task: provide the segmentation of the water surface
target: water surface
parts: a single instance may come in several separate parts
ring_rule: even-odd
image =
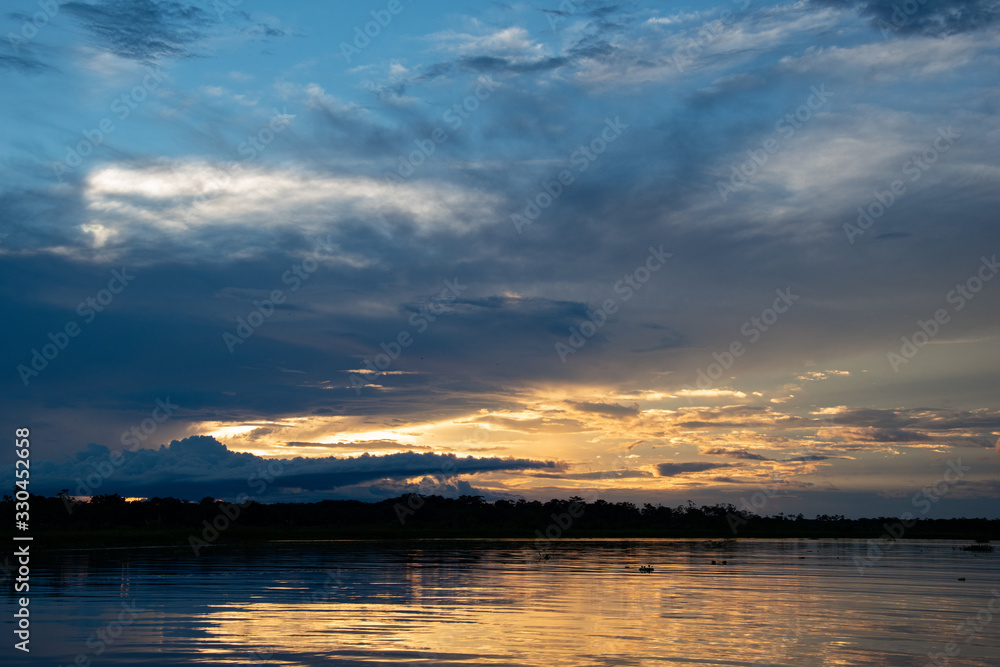
[[[897,541],[861,573],[854,560],[869,555],[865,542],[849,540],[751,540],[728,543],[706,540],[560,540],[544,553],[525,540],[432,540],[408,542],[284,542],[204,549],[197,558],[189,549],[145,548],[54,551],[32,563],[32,654],[23,664],[70,665],[82,655],[94,665],[260,664],[265,665],[536,665],[555,666],[652,665],[930,665],[930,655],[952,651],[948,666],[1000,665],[1000,553],[965,553],[948,541]],[[652,565],[652,573],[638,572],[639,565]]]

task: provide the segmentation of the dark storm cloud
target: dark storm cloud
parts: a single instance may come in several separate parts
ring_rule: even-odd
[[[995,0],[911,0],[907,3],[896,0],[811,0],[816,5],[856,9],[859,14],[868,18],[873,29],[888,31],[903,35],[916,35],[941,37],[988,28],[1000,21],[1000,3]]]
[[[376,456],[276,459],[266,459],[251,454],[231,452],[222,443],[208,436],[192,436],[155,449],[121,450],[121,459],[113,457],[107,447],[91,444],[72,458],[60,463],[39,459],[39,490],[51,495],[65,487],[73,494],[114,493],[129,496],[170,496],[192,499],[208,496],[232,498],[242,493],[252,496],[265,493],[272,497],[286,490],[323,491],[380,480],[405,478],[431,474],[442,475],[447,478],[484,472],[556,468],[556,463],[523,459],[479,458],[464,458],[453,455],[404,453]]]
[[[531,321],[552,323],[554,327],[570,321],[575,317],[584,317],[588,306],[581,302],[559,301],[536,297],[515,297],[496,295],[488,295],[476,298],[466,298],[430,297],[422,301],[400,305],[400,311],[407,316],[426,311],[428,305],[435,303],[474,323],[481,318],[511,318],[517,326],[530,326],[533,330],[539,327]]]
[[[297,236],[260,234],[274,254],[268,259],[225,263],[226,252],[215,253],[214,261],[200,268],[166,264],[152,268],[125,294],[96,323],[101,335],[81,338],[38,379],[52,399],[85,403],[99,398],[110,403],[124,393],[167,394],[195,411],[191,418],[275,416],[297,412],[311,413],[416,415],[424,410],[460,412],[476,403],[475,391],[501,392],[503,381],[523,381],[569,374],[607,376],[619,368],[605,369],[582,359],[600,360],[606,349],[617,357],[656,346],[608,346],[609,336],[657,334],[659,325],[627,329],[617,321],[644,298],[677,298],[694,307],[681,315],[676,304],[668,310],[670,317],[690,321],[709,299],[735,298],[750,281],[783,284],[774,262],[755,264],[752,274],[739,267],[775,247],[758,239],[729,244],[726,232],[702,236],[695,230],[674,230],[693,257],[677,271],[686,291],[681,293],[673,278],[651,282],[565,366],[560,365],[551,345],[605,296],[600,291],[591,302],[549,298],[497,296],[494,285],[552,280],[552,266],[562,266],[560,277],[584,282],[601,273],[609,297],[612,283],[642,260],[645,244],[623,242],[621,230],[586,227],[579,214],[590,200],[618,201],[620,185],[602,176],[580,188],[570,189],[532,230],[538,238],[518,239],[501,227],[479,231],[474,242],[442,235],[425,244],[406,236],[384,238],[369,229],[351,228],[344,241],[378,262],[370,267],[322,267],[311,280],[318,291],[301,290],[230,357],[219,338],[252,308],[252,288],[266,294],[303,245]],[[340,372],[379,352],[379,344],[396,336],[440,288],[440,279],[457,275],[482,295],[456,300],[400,358],[392,369],[419,371],[422,375],[379,378],[391,391],[366,389],[362,397],[354,396]],[[30,293],[41,295],[49,285],[101,285],[101,270],[84,271],[74,263],[51,259],[45,273],[34,278]],[[13,369],[33,347],[45,341],[46,332],[66,321],[86,289],[65,300],[68,313],[47,312],[44,326],[18,329],[16,347],[5,348]],[[339,308],[335,316],[322,314],[351,292],[388,306],[378,316]],[[730,420],[694,417],[681,425],[686,428],[738,427],[766,409],[744,408]],[[248,247],[247,230],[215,230],[212,242],[235,252]],[[656,237],[638,222],[648,217],[640,199],[626,212],[619,209],[634,235]],[[94,393],[83,399],[57,386],[71,376],[94,383]],[[901,427],[913,422],[890,411],[874,412],[873,423]],[[79,212],[73,209],[74,198],[67,198],[66,233],[78,236]],[[144,370],[142,377],[112,371],[117,358]],[[716,257],[710,281],[692,258]],[[864,409],[842,414],[837,420],[845,424],[866,418]],[[40,197],[18,204],[21,210],[52,205]],[[53,216],[20,213],[10,220],[37,218],[53,226]],[[147,258],[170,253],[166,242],[148,250]],[[6,263],[12,279],[31,262]],[[278,371],[278,365],[306,371],[303,379]],[[317,383],[339,379],[343,386],[325,390]],[[191,295],[183,310],[175,302],[178,292]],[[738,334],[739,319],[723,330],[722,336]],[[819,272],[810,279],[818,284],[834,278]],[[6,239],[5,245],[25,242],[21,233]],[[441,257],[455,257],[454,265],[433,263]],[[152,357],[144,353],[148,346],[163,352]],[[160,378],[155,386],[142,387],[150,377]],[[208,297],[225,293],[225,304]],[[489,378],[477,375],[489,368]]]
[[[128,427],[157,398],[169,396],[183,408],[174,419],[181,423],[301,414],[336,414],[455,415],[475,404],[477,392],[500,392],[500,385],[476,376],[476,368],[483,367],[483,350],[492,350],[489,364],[502,376],[516,378],[544,372],[534,356],[556,365],[559,359],[549,350],[550,328],[572,324],[574,315],[584,317],[583,305],[536,299],[486,297],[454,303],[419,335],[407,320],[425,301],[409,302],[375,317],[352,311],[350,303],[359,298],[394,299],[394,284],[379,286],[385,270],[325,266],[317,270],[308,286],[293,294],[249,339],[230,354],[220,336],[236,329],[236,319],[254,311],[253,301],[282,286],[279,277],[292,261],[275,242],[274,256],[266,261],[192,267],[157,265],[131,269],[137,279],[89,324],[83,325],[75,307],[109,282],[110,268],[52,260],[45,271],[16,291],[11,287],[33,261],[28,257],[3,263],[6,289],[0,299],[36,324],[14,331],[3,351],[4,364],[11,369],[31,361],[31,352],[48,342],[47,333],[61,330],[69,320],[81,323],[82,333],[24,389],[16,372],[4,374],[2,382],[26,400],[42,394],[49,405],[64,403],[92,413],[116,404],[125,411],[98,433],[85,429],[79,437],[101,441]],[[368,389],[356,397],[343,371],[358,367],[363,359],[381,352],[379,343],[393,340],[400,331],[410,331],[416,341],[391,368],[431,373],[380,378],[393,392]],[[440,290],[440,268],[407,269],[408,290],[434,294]],[[326,292],[324,310],[342,301],[333,321],[311,305],[323,285],[353,285],[355,290]],[[72,387],[85,381],[91,389],[82,397]],[[183,308],[178,308],[177,295],[188,294]],[[300,246],[293,238],[287,240],[289,250]],[[524,352],[543,346],[533,357]],[[49,289],[49,300],[39,298]]]
[[[708,462],[696,462],[674,463],[666,462],[657,464],[657,470],[660,476],[665,477],[672,477],[693,472],[698,472],[720,468],[730,467],[735,464]]]

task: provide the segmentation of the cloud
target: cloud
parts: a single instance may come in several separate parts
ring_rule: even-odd
[[[1000,22],[1000,4],[995,0],[913,0],[909,3],[896,0],[812,0],[812,4],[826,7],[849,8],[868,18],[871,27],[885,34],[889,32],[906,36],[915,35],[942,37],[965,32],[987,29]]]
[[[855,441],[884,442],[891,442],[900,443],[928,441],[936,437],[915,431],[900,429],[870,427],[862,429],[845,429],[842,434],[847,439]]]
[[[584,412],[589,412],[617,418],[630,417],[638,416],[639,411],[637,407],[630,407],[617,404],[612,404],[596,402],[578,402],[568,401],[568,403],[578,410]]]
[[[857,465],[878,465],[892,451],[901,481],[950,447],[992,456],[999,429],[996,410],[976,411],[995,386],[997,281],[992,281],[895,375],[885,356],[946,303],[943,296],[992,252],[998,199],[996,29],[985,2],[922,3],[906,33],[881,38],[867,23],[894,2],[722,4],[696,16],[652,5],[577,5],[553,31],[535,6],[473,5],[430,22],[399,16],[347,72],[328,66],[354,28],[330,21],[322,2],[287,6],[278,13],[310,28],[288,48],[262,55],[260,41],[288,33],[277,22],[240,15],[248,3],[220,19],[211,0],[124,3],[77,0],[19,54],[57,65],[60,73],[28,78],[32,61],[2,60],[9,135],[0,205],[0,307],[14,321],[0,355],[9,371],[0,382],[25,420],[48,423],[50,458],[86,442],[116,442],[120,432],[147,417],[153,401],[169,395],[184,408],[158,431],[156,444],[196,433],[215,434],[232,450],[271,455],[471,451],[470,444],[506,447],[501,455],[573,459],[576,473],[629,449],[631,467],[653,471],[658,461],[711,457],[752,478],[782,466],[783,456],[854,456]],[[14,370],[50,340],[123,266],[138,278],[83,330],[26,388]],[[151,59],[165,71],[166,81],[122,122],[109,106]],[[672,261],[626,300],[615,285],[638,268],[650,243],[673,250]],[[824,83],[831,98],[770,155],[762,143]],[[553,348],[609,299],[618,308],[564,365]],[[855,244],[843,230],[899,177],[907,189]],[[963,136],[917,180],[900,170],[950,124]],[[231,355],[222,341],[277,289],[286,297]],[[802,297],[789,314],[748,337],[741,325],[759,317],[786,285]],[[56,185],[52,166],[85,144],[108,113],[116,128]],[[413,340],[358,396],[349,377],[393,348],[401,331]],[[783,464],[796,477],[818,472],[854,484],[851,464],[815,460]],[[283,277],[312,251],[318,238],[334,248],[293,292]],[[654,494],[687,481],[711,487],[710,471],[673,479],[635,479],[635,494]],[[250,161],[237,163],[261,136],[273,108],[291,123]],[[475,97],[479,72],[498,72],[499,89],[486,100]],[[613,144],[601,145],[604,119],[619,116],[629,126]],[[434,303],[446,278],[470,287],[449,304]],[[722,202],[717,186],[750,169],[747,185]],[[384,179],[408,161],[421,164],[397,186]],[[510,219],[535,207],[538,217],[518,235]],[[570,156],[589,146],[603,150],[584,169]],[[370,497],[364,484],[408,485],[408,478],[336,487]],[[710,385],[700,378],[715,362],[727,367]],[[727,349],[738,340],[746,351],[729,365]],[[564,168],[574,180],[563,188],[555,180]],[[725,4],[735,13],[722,25],[716,22]],[[447,128],[447,141],[430,140],[435,128]],[[983,10],[985,30],[967,20]]]
[[[829,378],[839,376],[849,376],[852,374],[848,371],[832,370],[828,370],[826,371],[810,371],[796,377],[796,380],[803,381],[817,381],[829,379]]]
[[[723,398],[727,397],[746,398],[746,393],[741,391],[729,389],[683,389],[677,392],[677,396],[691,397],[714,398],[718,397]]]
[[[26,74],[39,74],[56,71],[54,68],[38,60],[27,55],[12,55],[0,54],[0,68],[5,68],[19,71]]]
[[[1000,410],[987,409],[967,410],[960,410],[944,408],[868,408],[843,406],[836,411],[830,413],[838,424],[854,426],[867,426],[879,429],[889,429],[907,427],[928,431],[960,430],[971,429],[993,429],[1000,428]]]
[[[71,2],[62,5],[61,9],[79,20],[100,46],[120,57],[138,61],[149,62],[165,58],[182,58],[191,55],[190,46],[204,36],[205,29],[216,22],[215,18],[195,5],[169,0],[104,0],[95,3]]]
[[[700,453],[706,455],[713,455],[739,459],[765,461],[771,461],[773,460],[745,449],[708,448],[706,449],[701,449]]]
[[[686,13],[680,12],[668,17],[653,17],[646,20],[645,24],[664,26],[669,25],[673,25],[690,22],[696,20],[705,18],[705,13],[696,11]]]
[[[703,20],[697,22],[665,23],[656,19],[644,21],[639,29],[618,32],[611,39],[615,46],[594,59],[581,56],[578,66],[580,80],[603,88],[674,82],[688,78],[694,73],[713,73],[735,66],[746,67],[763,53],[783,51],[804,34],[812,35],[833,27],[837,20],[837,12],[831,9],[818,11],[801,3],[763,7],[752,7],[744,11],[734,11],[724,7],[702,14]],[[727,18],[720,16],[723,10],[733,14]],[[675,25],[684,26],[676,31],[672,29]]]
[[[990,36],[969,34],[947,39],[922,36],[906,40],[843,46],[832,46],[819,48],[800,55],[789,55],[782,57],[778,64],[778,69],[798,73],[817,74],[828,72],[832,67],[843,73],[850,71],[856,75],[874,81],[897,81],[902,78],[911,81],[915,79],[929,79],[951,73],[976,61],[984,52],[992,49],[995,42]]]
[[[483,35],[446,31],[433,34],[428,37],[440,49],[463,55],[479,54],[504,55],[521,58],[527,56],[535,60],[544,54],[545,46],[531,39],[527,30],[523,27],[513,26]]]
[[[548,57],[530,61],[523,61],[518,59],[490,56],[475,56],[460,59],[458,62],[465,67],[478,72],[497,73],[508,72],[518,74],[531,73],[555,69],[570,63],[567,59],[560,57]]]
[[[454,55],[455,60],[426,65],[423,70],[413,81],[426,81],[452,73],[458,68],[477,72],[523,74],[542,72],[572,64],[572,59],[561,56],[552,56],[548,46],[532,39],[525,27],[513,26],[482,34],[461,33],[451,30],[430,34],[427,39],[433,42],[436,50]]]
[[[658,472],[661,477],[672,477],[688,473],[705,471],[720,468],[731,467],[733,464],[709,462],[692,462],[678,463],[666,462],[661,463],[656,466]]]
[[[65,487],[74,495],[118,493],[124,496],[171,496],[189,499],[205,497],[233,498],[242,493],[271,500],[290,497],[304,499],[303,494],[319,495],[343,487],[384,480],[402,480],[429,475],[447,478],[487,472],[557,468],[553,461],[488,457],[459,457],[452,454],[412,453],[407,452],[377,456],[366,454],[354,457],[267,459],[250,454],[233,452],[216,439],[208,436],[192,436],[155,449],[122,450],[120,461],[105,446],[93,444],[66,461],[38,460],[39,492],[52,494]]]
[[[606,470],[581,473],[527,473],[527,476],[559,479],[576,480],[600,480],[631,479],[650,478],[654,476],[651,472],[643,470]]]
[[[417,482],[407,483],[389,480],[368,485],[363,491],[373,496],[384,498],[393,498],[412,493],[416,493],[454,498],[465,496],[481,496],[485,502],[491,502],[502,499],[511,500],[521,497],[519,495],[489,488],[476,487],[466,480],[458,479],[443,479],[439,477],[428,477]]]
[[[59,239],[59,245],[81,244],[80,252],[106,261],[148,244],[167,243],[188,247],[190,251],[218,256],[229,236],[220,231],[240,232],[244,257],[249,248],[266,249],[270,244],[269,233],[284,227],[316,234],[341,226],[365,225],[387,233],[411,228],[421,234],[440,232],[463,233],[493,220],[484,210],[499,203],[497,197],[489,193],[442,183],[420,182],[392,185],[378,179],[359,176],[338,176],[297,168],[270,167],[261,165],[224,170],[202,161],[187,160],[145,165],[117,165],[96,168],[85,177],[80,194],[86,204],[85,219],[73,233],[76,239]],[[367,260],[356,255],[339,258],[363,266]]]

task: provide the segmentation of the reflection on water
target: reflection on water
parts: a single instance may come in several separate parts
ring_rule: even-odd
[[[96,665],[258,664],[263,665],[787,665],[931,665],[930,654],[952,653],[947,665],[1000,665],[1000,553],[967,553],[950,542],[899,541],[861,576],[853,559],[866,556],[866,543],[846,540],[765,540],[728,543],[694,540],[561,540],[545,560],[525,541],[454,540],[409,542],[287,542],[207,549],[197,558],[189,550],[152,548],[52,552],[32,565],[33,650],[28,663],[69,665],[81,655]],[[653,573],[637,571],[648,563]]]

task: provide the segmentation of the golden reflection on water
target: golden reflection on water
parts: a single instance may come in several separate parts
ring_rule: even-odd
[[[141,656],[156,646],[151,664],[241,664],[286,665],[351,664],[477,665],[504,664],[564,666],[591,665],[927,665],[927,655],[959,640],[955,626],[987,604],[999,582],[996,554],[968,554],[953,550],[951,543],[902,542],[862,576],[852,561],[865,545],[848,541],[750,541],[724,545],[693,540],[563,541],[542,561],[525,542],[446,542],[388,546],[316,542],[258,546],[247,552],[216,550],[210,556],[165,566],[151,552],[129,558],[127,591],[152,608],[123,637],[117,648],[122,656]],[[948,665],[986,665],[999,654],[1000,613]],[[101,590],[93,566],[88,580],[93,596]],[[113,663],[117,653],[109,650],[100,660]],[[171,662],[171,652],[184,653],[184,661]],[[650,574],[637,571],[645,563],[655,568]]]

